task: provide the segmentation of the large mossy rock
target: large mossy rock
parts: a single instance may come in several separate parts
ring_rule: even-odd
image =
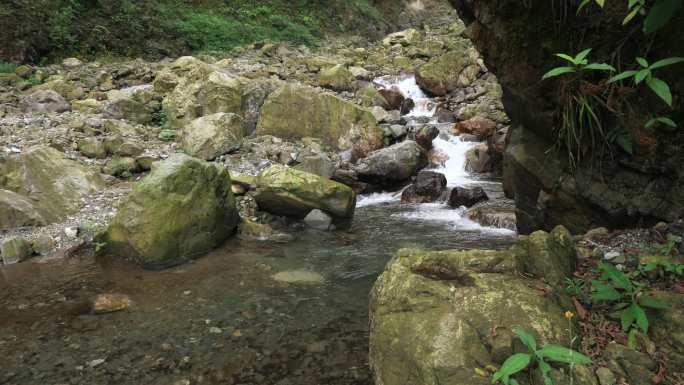
[[[352,218],[356,202],[356,195],[351,188],[343,184],[326,179],[317,175],[280,165],[271,165],[260,173],[256,179],[257,188],[255,198],[261,209],[275,214],[304,218],[311,210],[320,209],[338,218]]]
[[[108,248],[113,255],[135,261],[147,267],[160,268],[180,263],[205,253],[216,247],[233,234],[238,222],[238,216],[228,171],[212,164],[183,154],[174,154],[166,160],[155,164],[150,174],[137,184],[130,195],[124,202],[109,226],[106,233]]]
[[[569,341],[568,322],[562,315],[566,299],[541,295],[542,281],[523,278],[518,272],[534,273],[536,278],[549,278],[554,282],[562,274],[568,273],[567,265],[571,263],[570,256],[574,250],[570,235],[566,229],[559,227],[551,233],[539,232],[508,250],[498,251],[482,250],[433,252],[413,249],[401,249],[387,266],[372,290],[370,304],[370,363],[375,375],[375,384],[382,385],[417,384],[426,385],[490,385],[491,377],[480,375],[488,365],[500,366],[507,357],[523,348],[512,332],[512,327],[521,326],[536,336],[540,344],[554,343],[567,345]],[[527,269],[531,266],[545,266],[541,268]]]
[[[300,139],[306,137],[312,137],[321,139],[328,145],[339,150],[353,149],[354,156],[362,157],[383,145],[383,134],[371,112],[359,107],[336,96],[318,91],[312,87],[288,84],[270,94],[263,105],[257,127],[257,135],[271,135],[286,139]]]
[[[41,226],[47,223],[40,212],[30,200],[25,197],[8,190],[4,190],[0,189],[0,230],[5,230],[18,227]]]
[[[189,59],[188,67],[183,67],[186,71],[178,71],[183,74],[173,79],[173,72],[169,72],[166,76],[170,78],[167,83],[158,82],[154,87],[162,89],[176,81],[177,83],[173,91],[169,93],[163,101],[162,109],[171,128],[178,129],[200,117],[217,113],[233,113],[240,114],[242,109],[242,100],[243,84],[238,78],[220,70],[216,70],[212,67]]]
[[[434,95],[444,95],[458,88],[467,87],[475,80],[480,69],[476,62],[477,57],[477,53],[472,47],[464,50],[450,51],[432,60],[428,63],[420,67],[416,72],[416,81],[419,86],[426,91]]]
[[[339,64],[332,67],[324,69],[319,73],[318,78],[320,85],[339,91],[351,90],[351,84],[354,79],[354,75],[342,64]]]
[[[239,115],[231,113],[218,113],[198,118],[184,126],[180,131],[180,138],[181,148],[189,155],[206,160],[212,160],[221,155],[226,154],[239,148],[241,145],[244,134],[244,121]]]
[[[35,146],[25,150],[20,154],[12,155],[5,158],[0,157],[0,188],[12,191],[29,199],[47,222],[57,221],[78,210],[87,196],[103,188],[104,182],[100,174],[94,170],[76,161],[66,158],[64,154],[51,147],[43,146]]]

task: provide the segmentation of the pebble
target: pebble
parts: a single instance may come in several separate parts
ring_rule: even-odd
[[[88,366],[93,368],[98,366],[102,364],[107,360],[103,359],[96,359],[87,363]]]
[[[65,229],[64,227],[64,232],[67,237],[73,239],[77,238],[78,234],[78,227],[66,227]]]
[[[621,264],[626,262],[626,260],[625,256],[621,253],[617,251],[612,251],[605,253],[603,258],[615,264]]]
[[[222,329],[217,327],[210,327],[209,330],[210,333],[215,334],[220,334],[222,333]]]

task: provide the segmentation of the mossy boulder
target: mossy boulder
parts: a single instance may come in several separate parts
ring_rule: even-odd
[[[228,171],[212,164],[183,154],[175,154],[164,161],[155,163],[150,174],[135,186],[131,194],[123,203],[108,228],[105,237],[109,251],[116,256],[132,260],[147,267],[158,268],[174,265],[198,256],[216,247],[233,234],[238,222],[238,215],[233,195],[231,191],[231,181]]]
[[[271,165],[262,171],[256,179],[255,183],[257,187],[255,197],[260,209],[276,214],[304,218],[312,209],[320,209],[338,218],[351,218],[355,209],[356,195],[351,188],[343,184],[329,180],[320,176],[280,165]]]
[[[371,151],[381,147],[383,143],[383,134],[371,112],[333,95],[321,92],[311,87],[292,84],[288,84],[271,93],[263,105],[257,127],[257,135],[271,135],[286,139],[300,139],[306,137],[312,137],[321,139],[328,145],[338,150],[345,150],[352,149],[356,156],[363,157]]]
[[[371,294],[370,307],[370,363],[375,375],[375,384],[382,385],[415,384],[436,385],[490,385],[490,377],[484,374],[488,365],[499,367],[507,357],[523,348],[512,332],[513,327],[521,326],[534,335],[540,344],[569,344],[568,321],[562,316],[566,299],[549,295],[540,295],[539,287],[543,287],[544,283],[521,277],[517,272],[527,272],[528,262],[536,264],[553,255],[552,261],[564,261],[573,249],[572,244],[566,242],[567,230],[559,227],[551,234],[540,232],[536,241],[526,240],[508,250],[428,251],[413,249],[402,249],[393,258],[375,284]]]
[[[47,224],[39,210],[35,207],[34,203],[25,197],[8,190],[4,190],[0,189],[0,230],[5,230],[18,227],[37,226],[41,226]]]
[[[368,85],[357,90],[355,94],[355,98],[360,105],[367,108],[376,107],[376,106],[385,108],[387,109],[388,105],[387,101],[383,96],[376,88],[371,85]]]
[[[241,146],[243,135],[244,137],[245,124],[243,119],[239,115],[231,113],[218,113],[198,118],[185,126],[180,131],[180,138],[181,148],[189,155],[206,160],[212,160],[221,155],[226,154],[237,149]]]
[[[332,67],[324,69],[319,73],[318,78],[320,85],[338,91],[350,90],[352,81],[354,80],[354,75],[343,65],[339,64]]]
[[[434,95],[444,95],[458,88],[469,86],[476,78],[479,68],[475,60],[477,56],[477,54],[474,48],[469,48],[464,51],[451,51],[432,59],[431,61],[416,70],[416,80],[419,86],[426,91]]]
[[[0,247],[0,251],[2,255],[3,264],[14,264],[28,259],[33,253],[33,251],[29,242],[23,238],[17,237],[14,237],[5,239]]]
[[[94,170],[76,161],[69,159],[62,153],[51,147],[41,145],[32,147],[25,150],[20,154],[12,155],[5,158],[0,157],[0,188],[12,191],[29,199],[47,222],[53,222],[59,220],[76,211],[81,207],[84,198],[104,187],[104,182],[100,174]]]
[[[179,58],[158,72],[153,83],[154,90],[159,93],[164,94],[173,91],[176,86],[180,83],[182,79],[189,80],[199,80],[206,77],[215,70],[211,65],[200,60],[192,56],[184,56]]]

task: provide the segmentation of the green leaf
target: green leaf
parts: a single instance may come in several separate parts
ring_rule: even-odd
[[[561,75],[566,73],[575,72],[576,72],[576,69],[572,67],[557,67],[546,73],[542,78],[542,80]]]
[[[540,371],[545,385],[553,385],[553,383],[549,375],[551,368],[549,364],[547,363],[542,359],[540,359],[539,361],[538,359],[539,369]]]
[[[604,7],[605,1],[606,0],[595,0],[598,5],[602,8]]]
[[[630,70],[621,73],[611,78],[608,82],[608,83],[612,83],[618,81],[634,76],[637,72],[637,71]]]
[[[592,281],[592,285],[594,290],[592,297],[594,301],[614,301],[619,299],[622,297],[620,293],[612,287],[604,284],[598,281]]]
[[[544,358],[547,358],[553,361],[570,364],[582,364],[582,365],[591,363],[591,359],[584,355],[578,352],[560,345],[554,345],[550,344],[545,346],[538,351],[538,355]]]
[[[554,55],[558,57],[559,57],[573,64],[577,64],[577,61],[572,57],[566,54],[562,53],[558,53]]]
[[[630,9],[634,7],[638,2],[639,4],[639,0],[629,0],[628,5],[628,9]]]
[[[492,379],[492,383],[495,383],[499,379],[508,377],[514,374],[523,370],[530,364],[532,356],[530,354],[520,353],[516,353],[508,358],[503,364],[499,370],[493,375]]]
[[[587,48],[589,49],[586,49],[577,54],[574,59],[574,63],[577,64],[583,61],[588,55],[592,50],[592,48]]]
[[[639,304],[642,306],[649,308],[660,310],[669,308],[670,306],[667,302],[649,296],[643,295],[639,298]]]
[[[638,13],[641,8],[641,6],[640,5],[633,8],[624,19],[622,23],[622,25],[625,25],[629,23]]]
[[[591,2],[591,0],[583,0],[580,4],[577,10],[577,15],[579,15],[579,14],[583,8]]]
[[[640,57],[636,57],[636,60],[642,67],[647,68],[649,67],[649,65],[645,58]]]
[[[635,321],[637,316],[636,315],[634,308],[634,304],[629,307],[623,310],[620,315],[622,330],[627,331],[634,322]]]
[[[626,152],[631,155],[633,155],[633,144],[632,137],[628,134],[624,135],[621,135],[616,138],[616,143]]]
[[[682,0],[657,0],[650,10],[644,21],[644,33],[649,34],[654,33],[667,24],[682,6]]]
[[[672,58],[668,58],[660,60],[652,64],[649,68],[653,70],[659,68],[682,62],[684,61],[684,57],[670,57]]]
[[[659,122],[674,128],[678,127],[677,126],[677,124],[672,120],[666,117],[659,117],[655,119]]]
[[[662,99],[671,107],[672,105],[672,95],[669,86],[663,81],[654,77],[650,77],[646,80],[646,84]]]
[[[616,71],[616,69],[612,66],[608,64],[604,63],[592,63],[582,68],[590,70],[597,70],[612,71]]]
[[[606,277],[612,281],[615,287],[627,290],[632,288],[632,284],[628,277],[614,266],[609,263],[601,262],[599,265],[600,270],[604,273]]]
[[[645,334],[647,334],[649,326],[649,322],[646,314],[642,308],[635,303],[634,302],[631,306],[635,309],[634,311],[636,315],[636,322],[639,327],[643,332]]]
[[[537,347],[535,338],[530,334],[523,329],[519,327],[517,327],[513,329],[514,332],[523,343],[526,346],[533,352],[537,350]]]
[[[518,385],[520,384],[516,381],[518,380],[512,379],[510,379],[510,381],[509,385]]]
[[[638,84],[640,83],[651,73],[649,69],[645,69],[638,71],[635,76],[635,83]]]

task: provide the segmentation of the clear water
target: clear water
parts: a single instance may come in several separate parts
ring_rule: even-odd
[[[191,263],[162,271],[146,271],[122,261],[84,256],[52,261],[36,260],[0,268],[0,384],[147,384],[184,385],[190,384],[369,385],[373,383],[367,364],[368,318],[368,295],[375,279],[398,248],[417,247],[434,250],[482,248],[497,249],[509,246],[514,240],[514,232],[483,227],[463,217],[464,212],[439,204],[401,205],[398,193],[383,193],[360,197],[351,229],[335,232],[299,231],[295,241],[285,244],[255,243],[231,239],[221,248]],[[500,194],[500,183],[471,177],[462,168],[466,145],[453,136],[435,143],[452,157],[442,169],[451,185],[480,184],[491,194]],[[88,303],[96,293],[128,294],[134,304],[125,311],[97,315],[91,314]],[[286,284],[272,279],[277,272],[302,270],[322,275],[322,284]]]

